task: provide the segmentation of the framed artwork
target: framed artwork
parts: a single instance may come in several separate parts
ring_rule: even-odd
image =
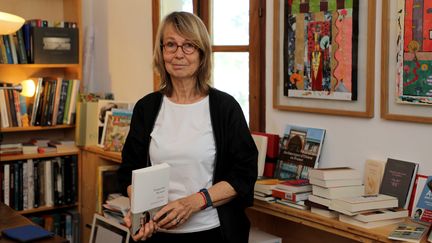
[[[318,113],[334,115],[362,117],[373,117],[375,27],[375,1],[371,0],[274,0],[273,71],[273,107],[282,110]]]
[[[381,107],[381,117],[385,119],[426,123],[432,123],[432,1],[424,0],[384,0],[382,8],[382,40]]]

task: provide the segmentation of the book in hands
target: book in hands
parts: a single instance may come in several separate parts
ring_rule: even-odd
[[[158,208],[168,203],[168,194],[170,171],[170,166],[166,163],[160,164],[132,171],[132,181],[131,202],[132,224],[132,233],[134,236],[141,226],[153,217],[152,213]]]
[[[11,228],[6,229],[2,231],[2,235],[14,240],[21,242],[31,242],[37,240],[54,236],[54,233],[51,232],[39,226],[33,225],[25,225],[23,226],[22,226]]]

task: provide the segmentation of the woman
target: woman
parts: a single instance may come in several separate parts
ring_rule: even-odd
[[[228,242],[247,242],[250,224],[244,212],[245,208],[252,205],[254,184],[257,176],[257,150],[240,107],[232,96],[210,87],[211,67],[211,44],[206,28],[200,19],[194,15],[186,12],[173,12],[165,18],[161,24],[157,35],[154,56],[154,67],[161,77],[161,87],[159,91],[146,95],[135,105],[129,133],[122,152],[122,162],[119,172],[120,183],[124,192],[130,195],[131,171],[137,169],[165,162],[170,165],[169,203],[165,206],[133,236],[133,240],[146,240],[146,242]],[[124,221],[130,228],[130,220],[127,216]]]

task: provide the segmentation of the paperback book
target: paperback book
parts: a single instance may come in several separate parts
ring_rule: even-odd
[[[384,194],[392,196],[397,197],[399,202],[399,207],[408,208],[409,200],[417,172],[418,168],[418,163],[404,161],[388,158],[384,171],[383,179],[382,180],[380,190],[380,194]]]
[[[402,241],[409,242],[421,242],[421,240],[428,229],[428,226],[418,224],[404,223],[400,223],[394,231],[392,231],[388,237],[389,239]]]
[[[288,125],[281,140],[279,157],[275,173],[275,177],[282,179],[309,179],[309,169],[318,167],[318,165],[325,135],[325,129]]]
[[[421,192],[420,196],[416,205],[416,207],[413,212],[413,218],[419,220],[426,222],[432,223],[432,176],[429,176]]]

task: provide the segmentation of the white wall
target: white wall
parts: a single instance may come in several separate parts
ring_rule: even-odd
[[[370,119],[335,116],[282,111],[272,108],[272,57],[273,1],[267,1],[267,18],[266,91],[266,131],[282,135],[286,124],[291,124],[322,128],[326,128],[326,135],[320,163],[321,167],[349,165],[362,170],[365,159],[372,159],[385,160],[389,157],[408,161],[419,162],[419,173],[432,175],[432,125],[391,121],[380,119],[380,73],[381,27],[377,22],[376,35],[375,74],[375,113],[374,118]],[[381,1],[377,1],[377,21],[381,20]]]
[[[327,132],[321,158],[321,166],[338,166],[347,165],[362,169],[367,158],[385,160],[389,157],[421,163],[419,172],[425,174],[432,174],[432,125],[390,121],[381,119],[379,114],[380,88],[380,45],[381,31],[379,23],[376,29],[376,34],[375,101],[375,117],[370,119],[291,112],[275,110],[272,106],[272,50],[273,0],[268,0],[267,6],[266,105],[266,120],[267,132],[281,134],[286,124],[292,124],[315,127],[325,128]],[[85,23],[89,23],[92,15],[88,12],[94,12],[95,34],[95,73],[92,85],[93,91],[112,91],[118,99],[134,101],[153,90],[151,62],[152,56],[151,35],[151,0],[130,0],[126,1],[110,0],[93,0],[96,8],[90,11],[89,1],[83,1],[83,11]],[[381,1],[377,1],[377,20],[381,20]]]
[[[128,101],[136,101],[143,96],[153,90],[152,51],[152,12],[150,0],[130,0],[126,1],[110,0],[85,0],[83,3],[83,20],[86,33],[90,34],[93,28],[94,34],[94,67],[93,74],[88,83],[88,90],[94,92],[112,92],[117,100]],[[92,29],[92,22],[94,25]]]

